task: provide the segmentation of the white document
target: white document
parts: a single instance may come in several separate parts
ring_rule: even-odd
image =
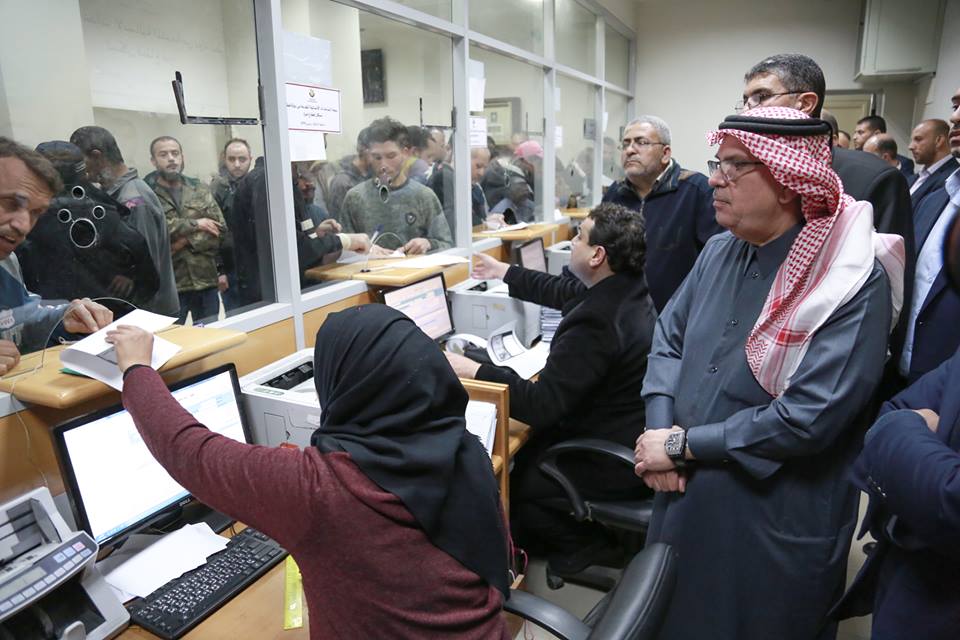
[[[502,226],[494,230],[488,230],[480,232],[486,234],[493,234],[502,232],[507,231],[520,230],[525,228],[529,226],[529,224],[525,222],[521,222],[512,225]]]
[[[470,59],[467,66],[468,72],[468,88],[469,110],[472,112],[482,112],[484,109],[485,93],[485,78],[484,63],[479,61]],[[486,140],[482,146],[486,146]]]
[[[469,400],[465,414],[467,430],[478,438],[487,451],[488,455],[492,455],[496,429],[497,415],[496,405],[491,403]]]
[[[373,261],[387,259],[405,258],[405,254],[398,249],[389,254],[383,255],[375,255],[363,254],[349,250],[343,250],[337,261],[338,264],[351,264],[360,262],[364,262],[368,260]]]
[[[415,268],[444,267],[456,264],[469,263],[469,258],[453,254],[427,254],[408,259],[395,266],[406,268]]]
[[[538,373],[544,368],[549,352],[549,344],[541,342],[530,349],[526,349],[514,332],[515,322],[510,322],[492,333],[488,338],[487,353],[495,365],[511,368],[524,379],[528,379]]]
[[[137,309],[63,350],[60,355],[61,363],[72,370],[105,383],[118,390],[122,390],[123,376],[117,365],[117,360],[114,346],[106,342],[106,333],[121,324],[138,327],[152,333],[171,325],[177,318],[152,313],[141,309]],[[154,369],[158,369],[182,348],[155,335],[151,364]]]
[[[487,139],[488,133],[486,117],[480,116],[469,116],[469,142],[471,148],[486,148],[488,143]]]
[[[187,525],[176,531],[162,536],[158,540],[105,574],[105,579],[115,590],[135,596],[145,597],[167,582],[180,576],[184,573],[204,564],[208,556],[223,550],[227,545],[228,539],[214,533],[206,523]]]

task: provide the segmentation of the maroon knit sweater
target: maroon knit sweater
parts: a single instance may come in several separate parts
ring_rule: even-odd
[[[452,638],[505,640],[509,638],[501,611],[502,594],[430,542],[407,508],[393,495],[382,490],[360,471],[346,452],[322,453],[313,447],[303,450],[246,445],[214,433],[201,425],[171,397],[161,377],[151,368],[139,367],[127,373],[122,399],[150,451],[172,476],[202,502],[268,534],[286,548],[296,560],[301,571],[308,608],[311,638],[371,639],[376,638],[405,639]]]

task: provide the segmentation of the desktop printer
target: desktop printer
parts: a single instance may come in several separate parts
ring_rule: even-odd
[[[72,532],[57,510],[48,489],[44,487],[26,493],[0,507],[0,638],[76,640],[96,640],[112,638],[128,625],[129,615],[94,565],[99,545],[85,532]]]
[[[571,241],[567,240],[552,245],[545,250],[547,261],[547,272],[554,275],[561,275],[564,266],[569,265],[571,257],[572,245]]]
[[[508,285],[499,280],[478,280],[469,278],[448,289],[452,310],[454,325],[457,332],[471,334],[487,339],[492,332],[511,322],[515,322],[515,331],[518,338],[525,347],[530,348],[535,339],[540,336],[540,305],[509,297]]]
[[[239,382],[247,416],[252,427],[254,442],[261,445],[274,446],[287,442],[303,447],[309,446],[312,433],[320,426],[321,411],[315,388],[313,372],[313,349],[308,348],[295,353],[242,377]]]

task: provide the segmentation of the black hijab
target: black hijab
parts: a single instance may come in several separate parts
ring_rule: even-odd
[[[466,393],[438,346],[405,315],[384,305],[368,304],[329,315],[317,333],[315,353],[315,380],[321,408],[321,425],[310,441],[323,452],[346,451],[367,477],[402,501],[434,544],[509,597],[508,558],[499,494],[489,458],[478,439],[465,430]]]

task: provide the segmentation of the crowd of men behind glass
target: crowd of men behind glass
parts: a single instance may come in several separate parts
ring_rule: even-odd
[[[113,135],[103,127],[89,126],[75,130],[69,140],[40,143],[34,153],[0,137],[0,376],[16,365],[20,353],[44,347],[56,334],[85,333],[103,325],[113,315],[90,299],[100,299],[115,315],[133,306],[203,322],[233,312],[270,295],[268,205],[265,166],[244,139],[232,138],[223,145],[219,173],[207,184],[186,174],[183,147],[173,136],[159,136],[148,145],[153,170],[142,178],[127,164]],[[652,304],[660,317],[659,342],[685,334],[667,331],[667,321],[678,314],[678,287],[689,293],[706,274],[696,271],[707,243],[726,227],[738,239],[750,229],[738,229],[731,201],[742,178],[764,165],[778,169],[781,158],[757,141],[764,135],[790,140],[823,132],[783,133],[814,126],[778,120],[772,125],[755,120],[779,116],[823,118],[815,126],[832,129],[831,166],[844,188],[853,201],[870,202],[875,230],[903,238],[904,312],[892,328],[884,374],[874,401],[890,398],[882,414],[907,407],[922,417],[907,426],[937,434],[938,415],[953,415],[936,394],[916,400],[912,397],[947,375],[959,338],[947,329],[959,317],[958,296],[949,289],[941,247],[960,201],[960,88],[952,99],[950,120],[924,119],[912,132],[909,150],[923,170],[914,176],[911,162],[899,154],[882,118],[870,116],[859,121],[849,151],[834,119],[822,109],[824,82],[819,66],[806,56],[787,54],[766,59],[746,74],[741,109],[755,118],[728,118],[721,128],[743,131],[741,143],[726,139],[707,175],[681,168],[672,153],[670,128],[660,117],[642,116],[624,126],[617,172],[611,165],[613,141],[603,141],[604,201],[637,212],[644,228],[643,268]],[[294,163],[292,183],[301,283],[308,284],[307,269],[335,261],[346,253],[419,254],[453,247],[455,227],[453,146],[443,131],[381,118],[359,132],[355,153],[333,162]],[[542,218],[543,147],[519,133],[507,145],[470,148],[471,225],[490,227]],[[751,443],[720,439],[706,447],[705,433],[716,435],[723,422],[700,427],[675,458],[660,440],[676,430],[672,402],[664,409],[646,397],[646,430],[636,441],[637,474],[659,495],[657,535],[669,538],[662,518],[694,503],[680,458],[711,453],[724,463],[756,448],[758,458],[786,461],[767,450],[769,433]],[[586,149],[567,165],[557,160],[557,203],[573,203],[592,186],[593,149]],[[916,518],[911,532],[894,517],[872,515],[871,523],[886,522],[889,530],[876,530],[882,552],[916,542],[921,550],[937,548]],[[797,208],[790,190],[809,187],[784,169],[773,181],[769,168],[750,179],[771,194],[787,189],[775,204]],[[740,291],[743,272],[767,286],[777,268],[763,265],[774,244],[760,242],[742,258],[760,266],[737,272],[733,287]],[[857,487],[885,500],[892,487],[881,490],[883,465],[864,471],[868,458],[860,458]],[[584,225],[572,261],[604,261]],[[835,594],[824,593],[808,621],[819,626]],[[947,521],[935,525],[937,537],[955,525],[957,507],[945,503]],[[845,528],[832,565],[842,566],[851,533]],[[833,613],[837,617],[859,613],[870,607],[847,601]],[[704,586],[704,576],[682,578],[679,592]],[[515,288],[519,274],[499,264],[501,276]],[[719,466],[720,476],[743,480],[733,466]],[[66,308],[38,305],[38,300],[72,300]],[[724,320],[724,335],[749,328]],[[627,415],[628,441],[636,437],[636,419]],[[874,630],[896,625],[892,619],[875,618]],[[732,601],[722,609],[730,614],[748,609]],[[674,605],[668,626],[686,619]],[[782,433],[796,435],[779,413],[768,420],[784,422]],[[457,374],[468,378],[480,373],[474,363],[466,376],[452,359]],[[556,524],[545,520],[526,524],[531,531]],[[719,369],[712,360],[701,375],[714,375]],[[852,460],[840,454],[837,469],[846,469]],[[789,241],[805,224],[800,220],[785,237]],[[837,627],[827,624],[820,637],[832,637]],[[553,378],[542,374],[538,387],[548,388]],[[645,396],[655,387],[649,376],[643,382]],[[512,502],[525,503],[519,483]],[[744,360],[736,338],[732,358]],[[888,321],[887,314],[873,314],[870,322]],[[578,539],[571,549],[593,550]],[[928,551],[931,559],[942,562],[941,551]],[[948,591],[956,578],[941,576]],[[64,318],[59,328],[45,316]],[[695,536],[702,528],[679,527]],[[945,426],[936,437],[951,438]]]

